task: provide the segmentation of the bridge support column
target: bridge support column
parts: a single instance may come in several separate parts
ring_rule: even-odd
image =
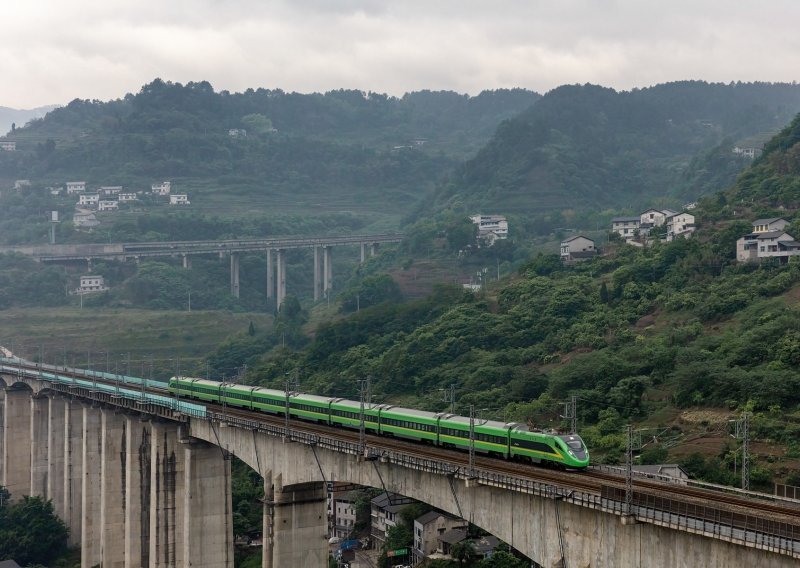
[[[320,261],[320,247],[314,245],[313,252],[313,279],[314,301],[318,301],[321,296],[322,287],[321,284]]]
[[[235,298],[239,298],[239,292],[240,284],[239,277],[240,257],[239,253],[234,252],[230,254],[230,260],[231,264],[230,269],[231,289],[231,293]]]
[[[47,479],[47,498],[52,500],[56,514],[62,519],[66,519],[64,499],[64,454],[65,444],[63,439],[64,429],[65,400],[60,397],[50,397],[47,399],[48,405],[48,426],[47,431],[48,445],[47,466],[48,470]]]
[[[125,420],[125,486],[124,527],[125,531],[124,552],[125,568],[144,568],[149,566],[149,551],[151,479],[151,440],[150,423],[145,419],[129,416]]]
[[[87,405],[83,407],[82,452],[83,472],[81,494],[82,507],[81,544],[81,568],[90,568],[102,563],[102,551],[101,547],[102,531],[101,517],[102,467],[102,461],[104,457],[102,442],[101,419],[101,412],[99,408]]]
[[[124,557],[125,549],[123,545],[125,537],[125,489],[123,482],[127,456],[125,445],[126,441],[126,423],[124,417],[112,409],[101,409],[101,428],[102,450],[100,498],[100,548],[103,568],[123,568],[125,564]]]
[[[277,567],[300,566],[313,568],[326,566],[328,559],[326,489],[324,482],[312,482],[283,487],[275,492],[273,565]]]
[[[28,495],[30,491],[31,477],[31,441],[30,414],[31,404],[30,399],[31,391],[24,389],[9,389],[5,389],[4,438],[3,477],[5,486],[12,495],[12,501],[20,501],[24,495]]]
[[[276,305],[279,311],[286,295],[286,264],[285,251],[281,249],[276,250],[277,258],[276,256],[277,272],[277,284]]]
[[[192,260],[190,256],[186,254],[184,254],[182,258],[183,268],[189,270],[192,268]]]
[[[5,417],[5,389],[0,386],[0,485],[6,486],[5,475]]]
[[[266,296],[268,300],[275,296],[275,282],[273,264],[272,254],[273,250],[267,248],[266,255]]]
[[[192,440],[184,445],[185,473],[183,501],[184,499],[183,565],[201,568],[232,568],[234,559],[233,541],[231,480],[231,460],[225,459],[220,448],[204,442]]]
[[[68,546],[77,546],[81,544],[82,524],[82,489],[83,469],[82,448],[83,442],[82,405],[75,401],[69,401],[65,403],[64,424],[64,515],[62,519],[70,530],[68,541]]]
[[[323,288],[326,298],[330,296],[332,285],[332,247],[328,246],[323,247]]]
[[[362,263],[363,264],[366,260],[366,247],[367,247],[366,243],[360,243],[360,263]]]
[[[30,429],[31,445],[30,495],[47,498],[48,480],[48,451],[49,441],[48,434],[49,412],[49,403],[46,396],[31,396],[30,401]]]
[[[377,243],[372,243],[370,246],[370,256],[373,257],[377,255],[379,244]]]
[[[264,474],[264,492],[263,515],[262,538],[262,568],[273,568],[274,538],[274,489],[272,472],[269,471]]]
[[[179,446],[178,426],[173,423],[165,423],[153,421],[151,433],[151,481],[149,547],[149,568],[176,568],[184,566],[183,555],[184,505],[184,455]]]

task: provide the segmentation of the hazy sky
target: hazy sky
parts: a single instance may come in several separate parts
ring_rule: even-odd
[[[727,0],[343,0],[3,0],[0,11],[0,106],[27,108],[85,98],[107,100],[123,96],[155,78],[180,82],[207,80],[218,90],[240,91],[260,87],[305,92],[352,88],[397,94],[420,89],[446,89],[472,93],[499,87],[524,87],[543,92],[562,84],[591,82],[624,90],[679,79],[789,81],[800,79],[800,0],[742,2]]]

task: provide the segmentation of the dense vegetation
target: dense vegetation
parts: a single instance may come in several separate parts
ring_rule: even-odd
[[[8,503],[10,495],[4,487],[0,486],[0,559],[14,559],[20,566],[51,565],[66,553],[68,530],[64,523],[56,516],[52,502],[44,500],[40,497],[23,497],[21,501],[12,504]]]
[[[732,166],[744,167],[747,163],[731,164],[729,160],[703,160],[712,172],[686,172],[693,157],[708,151],[728,138],[733,140],[759,132],[780,130],[800,109],[800,86],[785,84],[710,84],[702,82],[678,82],[625,92],[589,85],[560,87],[548,93],[527,111],[501,125],[490,142],[440,189],[436,199],[439,204],[459,202],[469,207],[531,214],[553,209],[596,209],[626,205],[635,207],[652,206],[654,200],[672,198],[675,203],[723,188],[708,183],[709,178],[728,181]]]
[[[343,90],[307,95],[266,89],[248,90],[243,93],[215,92],[207,82],[182,84],[156,80],[123,99],[107,102],[76,100],[15,132],[19,151],[0,153],[0,182],[10,183],[23,177],[45,185],[60,185],[70,179],[86,180],[91,186],[122,185],[129,190],[142,190],[165,178],[194,195],[193,202],[210,208],[248,211],[254,204],[284,211],[295,210],[302,203],[315,211],[352,210],[387,213],[386,204],[405,210],[430,189],[441,174],[478,149],[489,138],[499,122],[529,107],[540,96],[522,89],[489,91],[470,97],[450,92],[417,92],[397,98],[380,94]],[[230,129],[245,130],[246,134],[229,135]]]

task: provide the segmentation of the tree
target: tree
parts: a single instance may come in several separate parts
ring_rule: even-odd
[[[451,556],[459,562],[459,565],[463,565],[468,563],[474,559],[476,554],[474,545],[471,541],[465,540],[452,545],[451,550]]]
[[[8,506],[7,500],[0,500],[0,558],[12,558],[22,565],[37,564],[49,565],[66,552],[68,531],[67,527],[55,514],[52,502],[44,500],[40,497],[25,496],[22,501]],[[9,494],[4,487],[0,489],[4,496]]]

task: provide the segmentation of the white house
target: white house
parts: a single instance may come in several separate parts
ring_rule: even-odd
[[[695,231],[695,219],[694,215],[684,212],[667,217],[666,223],[667,229],[666,240],[671,241],[680,236],[687,237]]]
[[[151,189],[152,193],[158,195],[169,195],[171,191],[171,182],[165,181],[158,184],[152,184]]]
[[[119,202],[129,202],[136,201],[137,199],[137,194],[135,193],[119,193],[117,196]]]
[[[465,530],[469,527],[467,521],[445,514],[434,511],[432,511],[415,519],[413,535],[414,539],[413,549],[414,565],[419,564],[428,556],[436,552],[441,552],[439,545],[439,537],[449,531],[456,529],[461,529]]]
[[[84,209],[76,209],[72,219],[73,225],[77,228],[85,228],[90,229],[100,224],[95,215],[92,211]]]
[[[343,539],[347,537],[353,532],[355,524],[357,520],[356,515],[355,502],[349,495],[335,496],[332,503],[333,529],[331,536]]]
[[[648,224],[652,227],[653,226],[660,226],[664,224],[666,218],[666,214],[662,211],[655,209],[650,208],[641,213],[639,217],[640,219],[640,225],[644,225]]]
[[[115,200],[99,200],[98,203],[98,211],[107,211],[118,210],[119,201]]]
[[[189,205],[190,203],[189,199],[187,194],[171,194],[169,197],[169,205]]]
[[[508,239],[508,223],[506,217],[499,215],[485,215],[477,214],[470,217],[471,222],[478,226],[478,233],[477,237],[479,241],[483,241],[490,246],[498,239]]]
[[[228,135],[231,137],[236,138],[240,137],[244,138],[248,135],[246,129],[232,128],[228,130]]]
[[[586,260],[594,257],[597,253],[594,241],[581,235],[577,235],[565,240],[561,242],[560,256],[562,261],[567,262],[577,262]]]
[[[98,193],[105,196],[115,196],[122,192],[123,188],[122,186],[103,186],[98,189]]]
[[[97,206],[99,199],[99,195],[94,193],[90,194],[84,193],[79,196],[78,205],[83,206]]]
[[[80,286],[75,291],[75,293],[80,295],[89,293],[107,291],[109,288],[105,285],[103,276],[95,275],[80,276]]]
[[[32,186],[31,185],[31,181],[27,179],[23,179],[19,180],[15,180],[14,189],[17,190],[23,189],[23,188]]]
[[[742,262],[752,261],[767,258],[777,258],[785,262],[790,256],[800,256],[800,242],[794,240],[791,235],[781,230],[761,232],[748,234],[737,240],[736,247],[737,261]]]
[[[638,235],[639,227],[641,220],[640,216],[628,216],[626,217],[616,217],[612,219],[612,231],[618,234],[628,241]]]
[[[16,151],[16,141],[0,141],[0,150],[5,151]]]
[[[74,182],[66,182],[67,194],[80,193],[84,192],[86,188],[86,181],[76,181]]]
[[[409,504],[414,502],[414,500],[396,494],[388,493],[384,493],[371,500],[371,526],[370,533],[372,538],[375,543],[375,548],[380,548],[386,540],[386,533],[390,527],[396,526],[399,520],[399,513],[402,508]]]

